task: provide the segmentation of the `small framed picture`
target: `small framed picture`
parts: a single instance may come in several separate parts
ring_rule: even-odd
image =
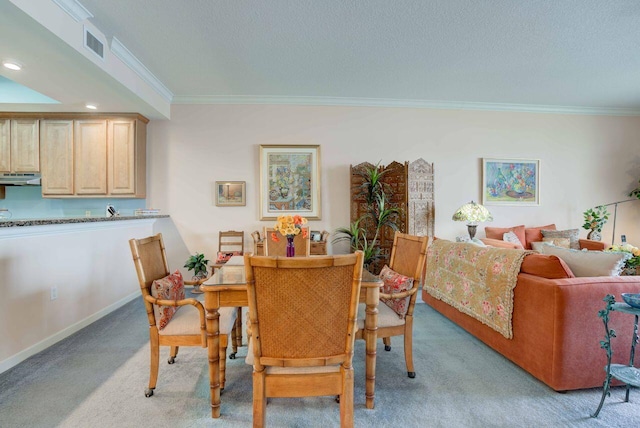
[[[321,232],[319,231],[311,231],[310,234],[310,238],[312,242],[320,242],[321,240]]]
[[[215,181],[215,206],[246,206],[246,182],[242,181]]]

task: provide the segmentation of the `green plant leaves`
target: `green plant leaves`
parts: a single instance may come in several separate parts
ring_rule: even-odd
[[[201,273],[205,273],[206,275],[207,269],[207,265],[209,260],[205,258],[204,254],[200,253],[196,253],[196,254],[189,257],[185,263],[184,267],[190,271],[194,271],[194,275],[197,276]]]

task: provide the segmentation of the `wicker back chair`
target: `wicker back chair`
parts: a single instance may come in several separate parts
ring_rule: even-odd
[[[278,232],[277,232],[279,240],[278,242],[272,240],[271,237],[275,230],[271,228],[264,227],[264,256],[286,256],[286,251],[287,239]],[[295,236],[293,241],[295,248],[295,257],[308,257],[310,254],[310,239],[308,227],[303,227],[302,229],[306,230],[306,237],[301,233]]]
[[[245,264],[248,293],[249,313],[252,337],[253,359],[248,362],[253,364],[253,427],[261,427],[265,424],[266,397],[340,396],[340,427],[353,427],[353,389],[354,385],[352,359],[363,259],[362,252],[348,255],[295,258],[265,257],[245,255]]]
[[[169,365],[174,363],[180,346],[194,346],[207,347],[206,337],[205,314],[202,303],[194,298],[188,298],[177,300],[163,300],[153,297],[151,289],[154,281],[164,278],[170,274],[162,235],[160,234],[141,239],[130,239],[129,244],[136,269],[149,323],[150,345],[150,376],[149,385],[145,392],[146,397],[152,396],[157,383],[159,364],[159,346],[170,346]],[[234,324],[236,313],[235,308],[220,308],[220,336],[221,382],[223,388],[226,353],[228,338]],[[154,306],[164,306],[179,307],[179,309],[162,329],[154,313]],[[183,281],[187,285],[196,285],[196,281]],[[183,308],[181,306],[192,306]]]
[[[408,377],[415,378],[415,373],[412,355],[413,312],[417,294],[420,287],[426,261],[426,255],[429,236],[414,236],[407,234],[395,232],[393,245],[390,258],[389,267],[397,273],[413,278],[413,287],[408,291],[392,294],[380,293],[380,299],[399,300],[409,297],[406,314],[402,320],[395,311],[381,301],[378,307],[378,326],[377,333],[378,337],[383,339],[386,351],[391,351],[391,336],[404,336],[404,353]],[[364,332],[364,323],[359,316],[359,330],[356,338],[362,339]],[[360,305],[359,313],[364,314],[364,305]]]

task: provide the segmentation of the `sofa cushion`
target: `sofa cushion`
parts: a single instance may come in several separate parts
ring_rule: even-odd
[[[485,227],[485,231],[486,237],[492,239],[503,240],[504,234],[511,231],[517,236],[523,246],[525,242],[525,229],[524,225],[521,225],[508,228]]]
[[[549,230],[556,230],[556,224],[549,224],[549,225],[537,227],[533,227],[525,228],[525,242],[524,244],[526,249],[532,249],[531,242],[538,242],[543,241],[543,236],[541,232],[542,229]]]
[[[569,238],[553,238],[545,237],[542,241],[543,244],[548,244],[564,248],[570,248],[570,246],[571,242]],[[534,244],[532,241],[532,249]]]
[[[576,277],[618,276],[619,276],[625,262],[631,255],[630,253],[603,252],[599,251],[582,251],[557,247],[549,245],[543,245],[541,248],[543,254],[559,256],[565,262]]]
[[[510,231],[503,234],[503,241],[508,242],[515,244],[518,248],[519,249],[524,249],[523,245],[524,245],[513,231]]]
[[[537,254],[530,254],[525,257],[522,263],[520,272],[535,275],[544,278],[550,279],[573,278],[575,276],[571,270],[564,261],[557,256],[553,255]]]
[[[385,264],[379,275],[380,278],[383,282],[382,292],[391,295],[410,290],[413,286],[413,278],[401,274],[394,271]],[[404,319],[406,313],[408,309],[409,297],[401,299],[387,299],[381,298],[380,300],[395,311],[400,319]]]
[[[160,300],[181,300],[185,298],[183,277],[178,269],[172,274],[168,275],[162,279],[154,280],[151,286],[151,295]],[[156,324],[159,330],[164,329],[177,311],[179,307],[167,306],[154,305],[153,305]]]
[[[550,230],[542,229],[541,232],[544,238],[570,238],[570,248],[576,250],[580,250],[579,235],[579,229],[557,230]]]

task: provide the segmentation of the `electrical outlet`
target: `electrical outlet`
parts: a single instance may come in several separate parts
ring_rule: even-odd
[[[58,290],[57,286],[52,286],[50,292],[50,298],[52,301],[57,299],[58,297]]]
[[[622,234],[621,237],[621,241],[623,244],[626,243],[626,235]]]

